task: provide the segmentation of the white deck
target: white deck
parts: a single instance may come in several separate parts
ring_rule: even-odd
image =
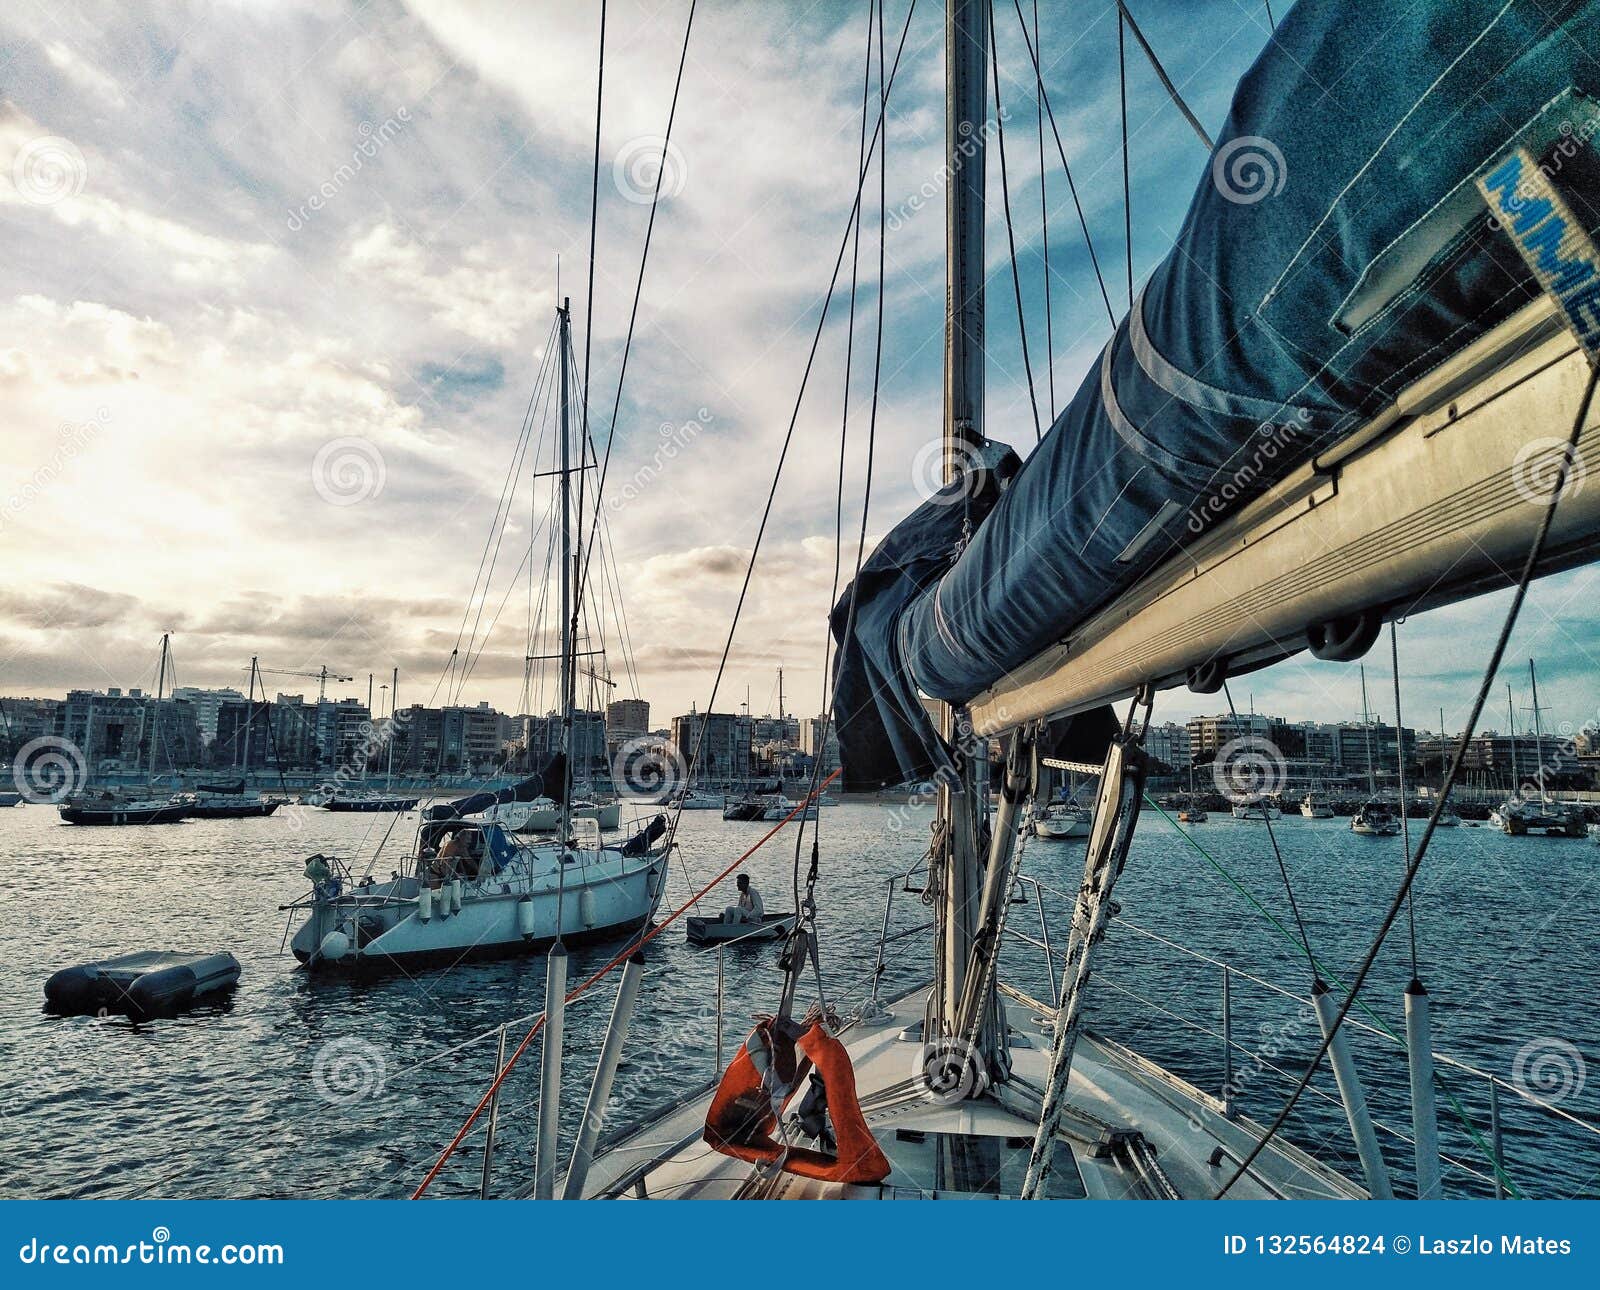
[[[1015,1195],[1026,1153],[1036,1133],[1039,1093],[1047,1078],[1050,1026],[1015,1002],[1006,1003],[1012,1032],[1013,1080],[996,1094],[954,1104],[931,1100],[913,1083],[922,1048],[920,1033],[926,988],[891,1004],[889,1016],[876,1024],[853,1024],[841,1035],[852,1060],[867,1121],[896,1168],[883,1185],[847,1187],[783,1175],[763,1176],[754,1166],[713,1152],[699,1136],[712,1090],[703,1088],[662,1113],[623,1130],[596,1159],[585,1195],[669,1199],[714,1198],[929,1198]],[[1217,1100],[1101,1037],[1086,1033],[1078,1044],[1056,1171],[1076,1169],[1088,1198],[1212,1197],[1263,1130],[1245,1118],[1226,1119]],[[1235,1198],[1362,1198],[1364,1191],[1290,1145],[1274,1142],[1228,1196]],[[1006,1177],[966,1178],[966,1186],[929,1186],[927,1177],[910,1177],[900,1134],[966,1134],[1006,1157]],[[1230,1155],[1216,1166],[1208,1163],[1219,1145]]]

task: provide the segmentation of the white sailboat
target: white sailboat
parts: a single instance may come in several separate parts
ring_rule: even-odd
[[[570,306],[558,308],[560,384],[560,452],[562,644],[561,689],[564,745],[556,767],[514,789],[474,795],[426,810],[407,872],[386,882],[355,878],[346,864],[318,854],[305,862],[312,894],[283,908],[306,915],[291,944],[296,958],[311,968],[453,964],[467,959],[526,954],[539,949],[636,933],[650,921],[664,889],[669,849],[661,816],[621,845],[601,845],[598,820],[577,820],[572,799],[572,772],[565,750],[572,724],[575,647],[570,608],[576,589],[571,508]],[[515,840],[491,812],[523,806],[553,812],[556,840],[531,844]],[[557,795],[517,801],[536,782]]]
[[[1058,803],[1047,808],[1034,822],[1034,832],[1038,837],[1050,840],[1066,840],[1088,836],[1092,819],[1090,812],[1072,803]]]

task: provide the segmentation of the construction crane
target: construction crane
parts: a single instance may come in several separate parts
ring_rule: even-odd
[[[280,669],[258,668],[257,673],[319,680],[318,702],[322,702],[326,696],[326,686],[329,680],[337,682],[349,682],[354,680],[353,676],[342,674],[324,665],[317,671],[305,671]]]

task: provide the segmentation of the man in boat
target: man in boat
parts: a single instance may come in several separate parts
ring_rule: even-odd
[[[725,908],[722,918],[723,923],[743,923],[760,924],[764,917],[764,904],[758,891],[753,887],[747,874],[741,873],[737,876],[736,883],[739,893],[737,903]]]

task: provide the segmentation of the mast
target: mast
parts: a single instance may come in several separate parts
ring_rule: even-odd
[[[943,481],[950,484],[962,475],[984,444],[984,258],[988,37],[988,5],[977,0],[948,0],[946,11],[946,170],[946,308],[944,354]],[[935,832],[939,886],[936,979],[930,1009],[943,1037],[956,1034],[982,887],[982,869],[978,849],[979,817],[986,804],[987,783],[977,780],[981,761],[958,749],[959,777],[941,777]],[[987,997],[978,1004],[979,1049],[986,1049],[994,1011],[992,982]],[[940,732],[950,745],[957,744],[957,714],[950,704],[940,704]]]
[[[1363,663],[1360,668],[1362,703],[1362,720],[1364,732],[1365,754],[1369,784],[1369,800],[1376,796],[1375,770],[1372,746],[1372,722],[1369,707],[1364,667]]]
[[[248,780],[250,760],[250,737],[254,706],[254,697],[258,668],[258,656],[253,656],[247,688],[247,709],[241,770],[242,779]]]
[[[147,770],[147,787],[153,787],[156,770],[156,756],[161,727],[161,706],[163,699],[168,660],[170,633],[163,633],[158,671],[158,683],[156,699],[152,712],[154,720],[150,743],[149,758]]]
[[[1520,759],[1516,733],[1515,706],[1512,688],[1508,681],[1507,686],[1508,718],[1509,725],[1511,762],[1508,792],[1514,796],[1517,788],[1517,782],[1520,777]]]
[[[394,749],[396,700],[398,680],[398,669],[396,665],[393,669],[390,689],[387,740],[387,755],[385,791],[389,792],[392,788],[392,781]]]
[[[561,582],[560,586],[561,632],[559,685],[561,693],[562,732],[561,747],[565,762],[563,791],[560,809],[560,845],[563,849],[569,841],[571,818],[573,699],[575,639],[572,612],[572,562],[573,554],[570,482],[570,299],[565,299],[559,311],[560,393],[560,460],[559,477],[560,499]],[[560,929],[558,924],[556,931],[559,945]]]
[[[1545,801],[1546,797],[1544,764],[1542,754],[1542,728],[1534,659],[1529,658],[1530,683],[1532,692],[1532,707],[1535,735],[1536,770],[1541,804]]]

